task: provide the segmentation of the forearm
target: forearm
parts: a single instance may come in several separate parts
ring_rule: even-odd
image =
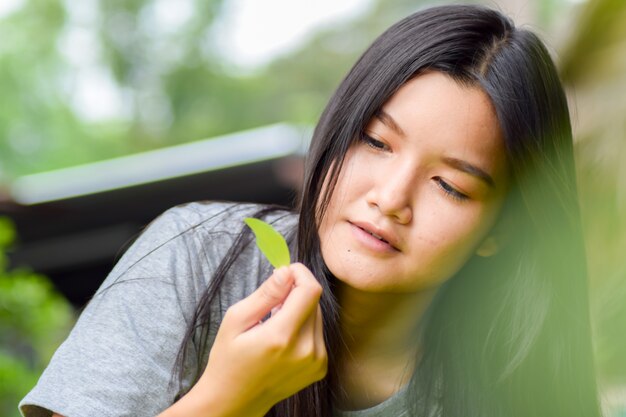
[[[214,398],[209,394],[192,390],[178,401],[158,415],[157,417],[263,417],[269,410],[262,411],[258,410],[253,410],[254,407],[245,407],[242,400],[238,405],[236,401],[222,401],[218,398]],[[53,412],[52,417],[65,417]]]

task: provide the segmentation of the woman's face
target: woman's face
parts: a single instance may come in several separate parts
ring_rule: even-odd
[[[407,82],[383,107],[381,112],[369,122],[361,140],[349,149],[319,231],[323,258],[332,273],[345,284],[365,291],[388,292],[405,292],[429,288],[440,284],[458,271],[487,236],[499,213],[508,187],[507,165],[503,140],[492,103],[480,88],[463,86],[440,72],[427,72]]]

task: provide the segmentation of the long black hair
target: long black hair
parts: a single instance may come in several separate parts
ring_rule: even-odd
[[[326,107],[313,134],[306,167],[304,185],[298,207],[297,258],[311,269],[324,288],[321,303],[324,320],[324,334],[329,356],[328,376],[274,406],[268,415],[278,417],[319,417],[331,415],[337,384],[337,347],[342,343],[338,320],[340,308],[334,295],[336,279],[327,268],[321,255],[318,229],[346,153],[381,107],[404,83],[426,71],[440,71],[463,85],[481,88],[491,98],[504,139],[512,177],[512,186],[495,229],[504,243],[502,250],[490,259],[472,258],[461,270],[441,286],[422,321],[419,330],[421,353],[407,391],[412,415],[429,415],[436,411],[447,417],[490,416],[542,416],[592,417],[600,415],[592,356],[585,256],[578,207],[571,132],[567,102],[552,59],[542,42],[530,31],[519,29],[501,13],[481,6],[459,5],[428,8],[399,21],[374,41],[343,80]],[[185,338],[181,353],[197,329],[210,322],[207,307],[226,271],[241,250],[234,246],[208,289]]]

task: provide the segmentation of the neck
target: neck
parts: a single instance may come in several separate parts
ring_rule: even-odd
[[[419,353],[415,335],[416,329],[435,293],[437,288],[411,293],[368,293],[341,284],[338,294],[338,300],[341,306],[341,329],[344,341],[339,361],[339,383],[343,389],[338,402],[345,409],[361,409],[381,402],[392,395],[410,380],[415,361]]]
[[[432,299],[437,289],[433,288],[411,293],[384,293],[366,292],[344,285],[340,289],[338,295],[341,308],[341,328],[344,338],[346,351],[356,359],[373,358],[388,359],[414,351],[416,341],[415,336],[416,329]]]

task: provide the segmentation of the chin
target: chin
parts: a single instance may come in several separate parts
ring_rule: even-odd
[[[379,276],[371,273],[355,274],[354,269],[349,273],[340,273],[343,271],[338,271],[339,273],[333,273],[341,285],[356,290],[367,293],[397,293],[414,291],[411,286],[404,283],[392,281],[389,276]]]
[[[405,294],[418,292],[437,288],[447,280],[440,277],[423,277],[420,279],[404,280],[392,279],[387,275],[382,275],[378,276],[371,272],[358,275],[354,274],[354,270],[349,273],[340,273],[345,271],[338,270],[337,273],[331,270],[341,285],[356,290],[367,293],[372,293]]]

